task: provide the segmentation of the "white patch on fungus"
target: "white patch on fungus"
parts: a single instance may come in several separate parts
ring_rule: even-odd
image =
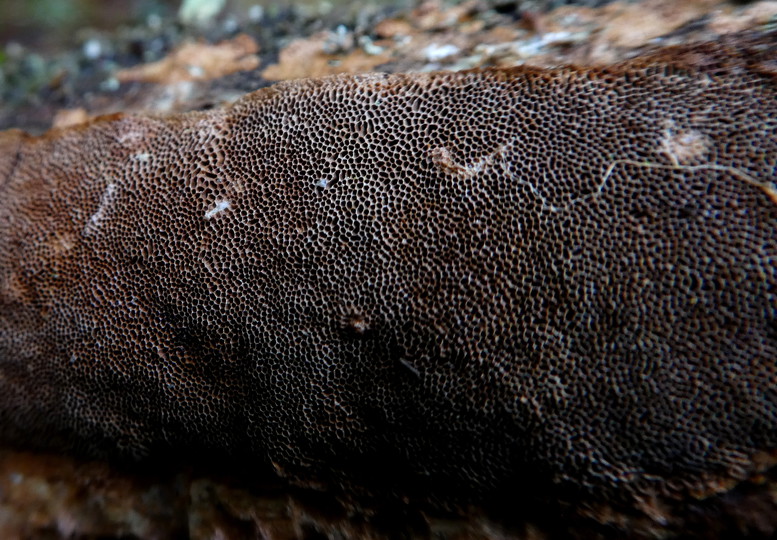
[[[93,233],[101,224],[105,216],[106,211],[115,199],[116,184],[110,182],[101,196],[100,203],[97,209],[90,217],[84,228],[84,234],[88,235]]]
[[[204,217],[207,221],[211,219],[218,214],[230,208],[231,204],[229,200],[222,200],[216,202],[213,208],[212,208],[205,213]]]
[[[686,165],[698,160],[703,159],[707,153],[711,143],[708,137],[697,131],[689,130],[673,131],[670,127],[664,131],[661,141],[661,152],[668,156],[674,165]]]
[[[118,143],[123,146],[129,148],[133,147],[141,143],[146,138],[147,134],[143,129],[138,128],[137,123],[133,123],[127,119],[123,123],[126,128],[121,131],[117,138]]]

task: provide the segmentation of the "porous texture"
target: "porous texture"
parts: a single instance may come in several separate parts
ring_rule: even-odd
[[[297,482],[481,500],[501,489],[542,491],[551,485],[583,490],[595,496],[690,491],[701,496],[721,491],[770,463],[764,454],[777,447],[777,200],[773,183],[777,153],[773,35],[731,47],[712,45],[675,49],[606,69],[518,69],[406,75],[366,75],[284,83],[249,95],[228,109],[166,118],[120,115],[33,139],[18,132],[0,133],[0,441],[129,460],[167,456],[230,456],[247,467],[270,466]]]

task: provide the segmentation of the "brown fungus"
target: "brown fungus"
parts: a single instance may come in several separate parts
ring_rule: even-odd
[[[296,481],[411,486],[478,497],[502,486],[560,484],[601,493],[629,493],[687,484],[700,497],[755,472],[754,458],[777,447],[777,209],[774,184],[777,155],[777,84],[773,73],[758,67],[772,64],[776,50],[755,39],[737,46],[705,45],[671,49],[606,68],[511,69],[429,74],[348,76],[283,83],[249,95],[223,110],[168,117],[118,115],[33,138],[15,130],[0,134],[0,439],[7,444],[132,459],[198,452],[272,465]]]

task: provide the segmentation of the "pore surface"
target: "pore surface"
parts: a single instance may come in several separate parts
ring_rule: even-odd
[[[422,479],[479,494],[527,474],[602,489],[687,478],[706,489],[710,477],[739,478],[750,470],[754,454],[777,446],[777,253],[774,178],[777,137],[775,78],[752,65],[745,54],[704,45],[601,70],[525,69],[386,76],[372,75],[286,83],[251,95],[225,110],[167,118],[117,116],[35,139],[14,131],[0,135],[0,439],[19,445],[56,448],[99,456],[141,458],[190,448],[267,464],[296,479],[397,483]]]

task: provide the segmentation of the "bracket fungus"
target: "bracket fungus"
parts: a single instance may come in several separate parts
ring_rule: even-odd
[[[700,495],[715,493],[771,464],[777,442],[777,214],[777,85],[773,36],[726,45],[710,44],[671,48],[606,68],[488,69],[454,73],[372,74],[281,83],[246,96],[224,109],[173,116],[115,115],[33,138],[19,131],[0,132],[0,442],[18,447],[44,448],[102,458],[138,460],[193,452],[275,469],[298,483],[365,486],[475,498],[527,484],[563,486],[597,495],[691,490]]]

